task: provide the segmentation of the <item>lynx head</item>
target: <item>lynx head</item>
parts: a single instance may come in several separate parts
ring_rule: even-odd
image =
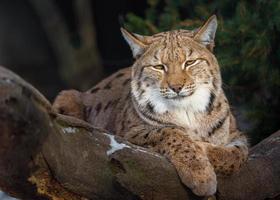
[[[163,113],[175,109],[186,109],[199,112],[204,111],[211,100],[211,97],[219,92],[221,83],[220,73],[218,64],[212,52],[213,51],[215,34],[217,27],[217,21],[216,16],[212,16],[204,25],[197,29],[193,30],[177,30],[159,33],[152,36],[144,36],[128,32],[124,29],[121,29],[123,35],[129,45],[136,60],[132,68],[132,93],[137,102],[140,107],[152,107],[154,112]]]

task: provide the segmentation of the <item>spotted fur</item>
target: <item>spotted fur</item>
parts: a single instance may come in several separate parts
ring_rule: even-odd
[[[196,194],[202,196],[212,195],[216,192],[217,182],[216,175],[229,175],[238,170],[247,158],[248,150],[246,137],[236,128],[235,120],[232,114],[226,97],[221,87],[222,83],[219,66],[213,52],[215,34],[217,26],[216,16],[212,16],[201,28],[190,31],[186,30],[177,30],[159,33],[152,36],[143,36],[131,33],[122,29],[123,36],[130,46],[136,60],[132,67],[121,70],[104,80],[86,93],[72,95],[73,99],[69,100],[73,91],[65,92],[58,96],[54,105],[59,111],[63,105],[63,112],[70,115],[75,112],[75,116],[80,117],[98,127],[102,127],[115,134],[124,137],[135,144],[150,148],[164,155],[174,164],[183,183],[187,185]],[[67,113],[66,105],[70,100],[71,104]]]

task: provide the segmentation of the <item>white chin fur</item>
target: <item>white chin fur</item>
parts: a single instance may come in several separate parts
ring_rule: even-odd
[[[141,106],[146,106],[146,105],[149,101],[154,107],[155,112],[162,114],[166,112],[167,111],[171,112],[180,110],[180,111],[184,110],[185,111],[194,113],[197,112],[204,112],[208,104],[210,96],[210,90],[206,87],[198,87],[192,95],[181,99],[167,99],[162,96],[161,95],[158,91],[154,91],[156,89],[146,88],[145,96],[144,94],[142,98],[140,101],[137,97],[138,95],[137,91],[133,91],[134,97],[135,95],[137,100],[140,105]]]
[[[208,104],[210,96],[210,92],[208,88],[200,87],[202,88],[197,88],[194,93],[190,96],[180,99],[167,99],[169,100],[163,99],[164,104],[166,105],[166,109],[170,111],[175,110],[184,110],[188,112],[194,112],[192,113],[205,111],[206,108]]]

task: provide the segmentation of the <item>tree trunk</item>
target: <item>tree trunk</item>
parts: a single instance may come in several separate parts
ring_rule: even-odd
[[[51,45],[53,51],[56,56],[60,70],[60,73],[63,79],[72,87],[83,89],[89,88],[93,84],[100,80],[103,74],[103,70],[98,51],[93,19],[93,14],[91,8],[91,4],[89,0],[77,0],[73,1],[73,8],[75,20],[77,24],[77,41],[80,45],[73,45],[73,39],[65,21],[57,5],[56,1],[52,0],[27,0],[34,9],[39,18]]]
[[[181,183],[174,167],[162,156],[146,149],[131,144],[118,137],[110,135],[104,130],[98,129],[85,122],[75,118],[56,114],[50,104],[37,90],[13,73],[4,68],[0,67],[0,180],[0,188],[12,196],[22,199],[63,199],[67,200],[94,199],[160,199],[176,200],[201,199],[196,197]],[[279,198],[280,192],[280,130],[251,149],[249,159],[240,172],[228,178],[218,177],[218,186],[217,199],[235,200],[255,200]]]

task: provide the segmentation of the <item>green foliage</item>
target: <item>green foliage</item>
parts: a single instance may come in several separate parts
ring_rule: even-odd
[[[280,111],[279,105],[280,97],[280,35],[280,1],[276,0],[267,1],[263,0],[248,1],[242,0],[235,1],[227,0],[220,1],[186,0],[147,0],[148,6],[144,16],[137,16],[132,13],[127,14],[126,26],[129,30],[140,34],[144,34],[148,35],[167,30],[181,28],[189,29],[200,26],[211,14],[216,13],[219,21],[219,27],[217,32],[215,54],[219,61],[222,71],[224,83],[226,83],[225,91],[227,92],[233,105],[243,114],[245,119],[249,125],[248,130],[254,143],[258,141],[279,128],[280,119],[279,115]]]

